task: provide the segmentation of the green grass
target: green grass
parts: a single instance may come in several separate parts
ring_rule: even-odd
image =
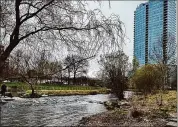
[[[44,94],[54,96],[63,95],[61,96],[70,95],[83,95],[98,94],[102,94],[103,92],[103,94],[107,92],[103,90],[39,90],[35,92],[39,93],[40,95]],[[27,93],[30,94],[31,92],[31,90],[27,90]]]
[[[28,84],[20,82],[12,82],[10,83],[5,83],[7,86],[9,91],[11,91],[12,88],[17,87],[17,91],[25,91],[31,88],[30,87]]]
[[[37,93],[51,95],[83,95],[92,94],[107,93],[108,91],[108,89],[104,87],[96,87],[88,86],[72,85],[64,85],[48,84],[36,84],[38,85],[34,85],[34,89],[35,89]],[[10,92],[12,88],[16,86],[17,87],[17,91],[20,92],[24,91],[25,92],[29,94],[30,92],[31,94],[31,90],[29,85],[25,83],[19,82],[17,83],[7,83],[5,84],[9,87],[8,88]]]
[[[86,86],[72,85],[60,85],[46,84],[42,84],[40,85],[36,85],[36,87],[40,90],[88,90],[101,89],[101,87],[96,87]]]
[[[101,87],[96,87],[88,86],[72,85],[64,85],[48,84],[38,84],[33,86],[35,87],[35,88],[39,90],[92,90],[101,89],[105,89],[107,88]],[[5,84],[9,87],[17,86],[17,88],[22,88],[27,90],[31,88],[30,87],[28,84],[20,82],[16,83],[7,83]]]

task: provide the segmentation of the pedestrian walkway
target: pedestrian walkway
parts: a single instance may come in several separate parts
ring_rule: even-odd
[[[166,127],[177,127],[178,126],[177,123],[177,119],[176,112],[175,114],[171,114],[171,116],[172,117],[168,118],[168,124],[167,122]]]

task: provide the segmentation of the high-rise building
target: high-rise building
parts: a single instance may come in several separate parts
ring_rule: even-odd
[[[174,50],[176,50],[175,46],[176,44],[176,39],[175,41],[176,33],[176,5],[175,0],[150,0],[149,2],[141,4],[137,7],[134,13],[134,55],[138,61],[140,65],[143,65],[149,63],[151,64],[159,62],[157,60],[152,57],[157,57],[161,60],[167,64],[169,64],[170,59],[168,59],[168,56],[171,55],[171,57],[175,58],[176,53],[174,51],[174,54],[169,54],[169,50],[173,50],[172,46],[173,48],[174,46]]]
[[[140,4],[137,8],[134,14],[134,55],[139,62],[140,66],[141,65],[145,64],[146,58],[146,51],[147,45],[146,45],[147,43],[146,42],[148,37],[147,36],[147,31],[146,29],[148,25],[146,21],[147,17],[148,18],[147,14],[148,4],[146,3],[142,3],[144,4]]]

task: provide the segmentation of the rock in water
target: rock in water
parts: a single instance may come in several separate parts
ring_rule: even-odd
[[[7,103],[7,101],[5,101],[0,98],[0,105],[3,105]]]

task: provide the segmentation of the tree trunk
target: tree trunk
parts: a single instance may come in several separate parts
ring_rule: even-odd
[[[76,81],[76,72],[74,72],[73,85],[75,85]]]
[[[31,91],[32,89],[31,97],[34,97],[35,93],[34,92],[34,88],[32,86]]]
[[[34,89],[32,84],[30,84],[31,90],[32,91],[30,97],[34,98],[35,96],[35,94]]]
[[[4,67],[5,63],[4,59],[3,61],[0,55],[0,77],[4,76],[3,75]]]
[[[62,75],[62,70],[61,72],[60,78],[61,84],[63,82]]]
[[[70,71],[68,69],[68,85],[70,85]]]
[[[10,42],[6,49],[4,51],[0,56],[0,74],[3,72],[1,71],[4,66],[5,62],[8,58],[13,49],[18,45],[20,41],[19,38],[19,34],[20,24],[21,26],[20,21],[20,12],[19,8],[21,0],[16,0],[15,3],[15,9],[16,15],[15,19],[16,17],[16,22],[15,27],[11,35],[10,36]]]

